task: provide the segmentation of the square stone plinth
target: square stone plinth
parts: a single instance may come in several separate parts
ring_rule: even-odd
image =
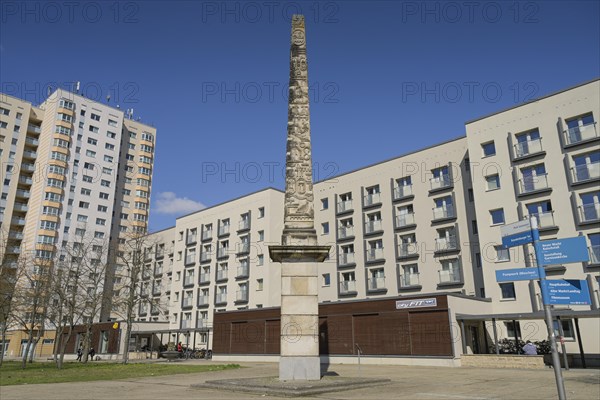
[[[307,357],[289,357],[281,356],[279,366],[279,380],[285,381],[296,380],[320,380],[321,376],[320,361],[319,356]]]

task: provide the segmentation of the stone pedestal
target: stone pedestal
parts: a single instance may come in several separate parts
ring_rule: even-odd
[[[329,246],[269,246],[270,255],[272,260],[281,263],[281,346],[279,370],[279,379],[284,381],[291,380],[317,380],[321,378],[319,351],[318,285],[318,263],[324,261],[329,252]]]

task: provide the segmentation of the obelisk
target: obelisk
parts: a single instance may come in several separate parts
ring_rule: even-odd
[[[286,182],[284,212],[284,226],[281,246],[269,246],[270,257],[273,261],[281,263],[281,342],[279,370],[279,379],[284,381],[295,380],[319,380],[321,376],[320,372],[318,318],[318,263],[324,261],[328,254],[330,246],[318,246],[314,223],[312,170],[306,44],[304,16],[295,14],[292,19],[289,92],[286,162]]]

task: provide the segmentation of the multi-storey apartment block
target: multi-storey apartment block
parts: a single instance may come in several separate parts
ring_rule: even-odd
[[[1,227],[3,236],[9,239],[2,250],[4,260],[16,260],[20,253],[32,251],[36,259],[54,261],[67,257],[60,251],[70,243],[91,240],[98,242],[98,259],[93,261],[109,265],[104,285],[106,295],[101,319],[107,319],[110,312],[114,263],[128,232],[146,233],[154,156],[155,128],[127,118],[121,110],[58,88],[38,107],[6,95],[0,97],[0,128],[2,171]]]

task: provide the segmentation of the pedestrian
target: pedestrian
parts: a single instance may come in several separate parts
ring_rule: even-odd
[[[528,340],[522,349],[525,355],[537,355],[537,347],[532,343]]]
[[[93,361],[95,353],[95,351],[93,347],[91,347],[88,353],[89,357],[90,355],[90,360]]]
[[[75,360],[79,361],[82,361],[82,357],[83,351],[81,344],[77,350],[77,359]]]
[[[180,354],[181,353],[183,352],[183,348],[181,343],[180,341],[177,345],[177,350]]]

